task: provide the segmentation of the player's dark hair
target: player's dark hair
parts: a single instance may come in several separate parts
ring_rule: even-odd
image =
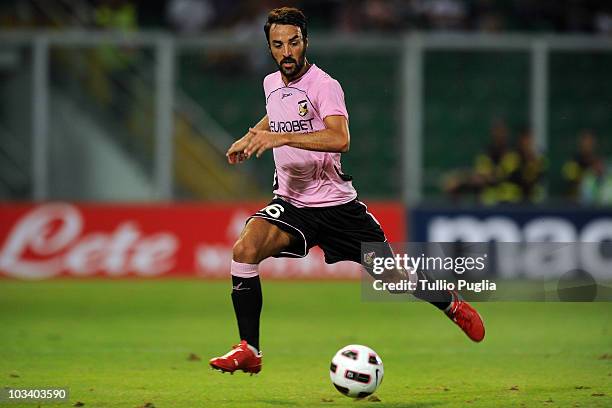
[[[307,21],[305,16],[301,10],[291,7],[282,7],[274,9],[269,12],[266,24],[264,25],[264,29],[268,43],[269,43],[269,38],[270,28],[272,24],[291,25],[298,27],[301,31],[303,39],[307,40]]]

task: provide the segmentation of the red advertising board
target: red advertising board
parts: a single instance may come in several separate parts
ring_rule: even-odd
[[[249,215],[263,207],[263,203],[137,205],[127,204],[116,205],[98,204],[45,203],[41,204],[0,204],[0,276],[27,279],[43,279],[57,277],[185,277],[228,278],[232,247]],[[360,277],[360,265],[350,262],[342,262],[332,265],[324,264],[322,252],[314,247],[308,256],[302,259],[279,258],[265,260],[259,269],[262,276],[271,278],[336,279],[355,279]],[[389,240],[397,242],[405,239],[405,212],[400,203],[370,203],[369,209],[382,225]]]

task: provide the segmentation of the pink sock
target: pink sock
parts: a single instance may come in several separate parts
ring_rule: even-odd
[[[231,275],[244,278],[250,278],[258,276],[258,264],[251,264],[235,262],[233,259],[231,262]]]

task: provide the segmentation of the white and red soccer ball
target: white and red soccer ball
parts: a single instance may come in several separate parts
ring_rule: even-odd
[[[362,345],[348,345],[339,350],[333,358],[330,367],[330,375],[332,383],[339,392],[349,397],[356,398],[364,398],[374,393],[382,381],[384,373],[383,362],[376,352],[370,348]]]

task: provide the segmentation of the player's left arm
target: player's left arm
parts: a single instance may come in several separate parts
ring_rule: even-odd
[[[254,154],[259,158],[266,150],[285,145],[306,150],[326,152],[348,152],[350,144],[350,136],[347,118],[342,115],[331,115],[324,118],[325,129],[309,133],[274,133],[266,130],[248,129],[252,136],[245,151],[248,157]]]

